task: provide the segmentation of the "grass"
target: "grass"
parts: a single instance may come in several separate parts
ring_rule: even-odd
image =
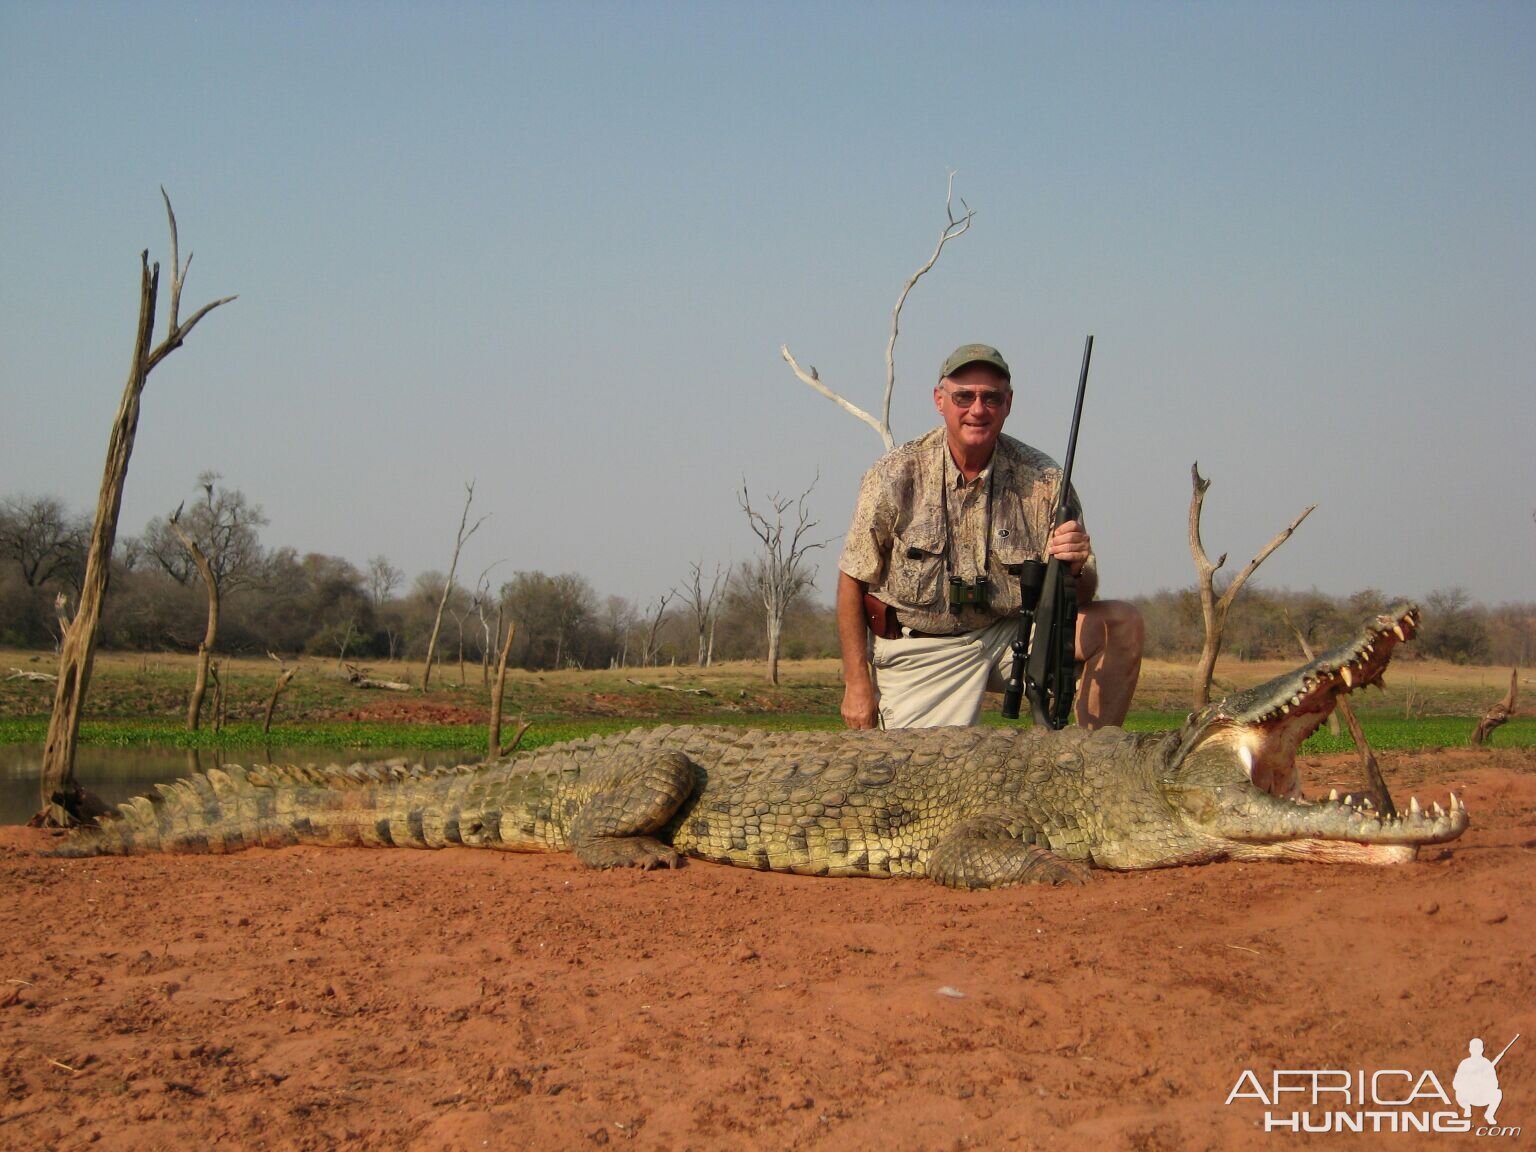
[[[330,661],[307,662],[279,703],[272,732],[264,736],[259,722],[271,693],[276,665],[265,659],[224,658],[221,663],[228,721],[220,731],[185,732],[184,714],[194,661],[186,655],[104,653],[96,664],[81,732],[82,744],[101,746],[158,745],[185,748],[242,748],[285,745],[340,749],[395,748],[458,750],[477,757],[485,747],[490,698],[476,666],[465,670],[463,686],[456,665],[438,669],[429,692],[397,693],[356,688]],[[528,749],[564,739],[663,723],[743,724],[778,728],[838,728],[842,689],[835,660],[784,662],[779,686],[768,685],[762,663],[736,662],[703,669],[685,667],[509,674],[503,739],[511,737],[514,716],[533,721],[522,746]],[[1478,716],[1508,688],[1508,670],[1400,660],[1389,672],[1392,689],[1356,694],[1352,699],[1374,746],[1382,750],[1465,746]],[[1149,660],[1127,728],[1142,730],[1176,729],[1187,713],[1191,667]],[[40,743],[45,737],[53,686],[19,679],[0,679],[0,744]],[[1228,661],[1217,668],[1218,694],[1261,682],[1291,668],[1280,662],[1245,664]],[[1493,734],[1494,747],[1536,746],[1536,717],[1518,717]],[[0,667],[49,671],[53,658],[35,653],[0,651]],[[1331,737],[1324,728],[1304,746],[1310,752],[1351,750],[1349,736]],[[375,665],[374,676],[420,683],[420,665]],[[1006,724],[993,710],[985,722]]]

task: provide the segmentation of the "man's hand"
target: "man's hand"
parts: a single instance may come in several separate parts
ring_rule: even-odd
[[[867,675],[854,679],[850,679],[846,686],[841,709],[841,713],[847,727],[851,729],[872,729],[877,727],[878,711],[874,692]]]
[[[1065,522],[1054,531],[1048,543],[1047,552],[1048,556],[1055,557],[1069,565],[1072,575],[1077,576],[1090,556],[1091,550],[1090,538],[1081,522],[1073,520]]]
[[[866,656],[869,637],[862,600],[869,586],[839,571],[837,597],[837,619],[845,687],[841,713],[848,727],[854,729],[869,729],[877,726],[878,716],[876,697]]]

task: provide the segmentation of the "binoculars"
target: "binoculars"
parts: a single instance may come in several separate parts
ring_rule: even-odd
[[[955,576],[950,577],[948,583],[948,610],[953,613],[961,611],[965,607],[987,608],[990,602],[990,590],[988,578],[984,574],[971,581]]]

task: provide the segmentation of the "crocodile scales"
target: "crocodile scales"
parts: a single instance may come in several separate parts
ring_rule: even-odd
[[[1081,881],[1086,867],[1129,870],[1229,859],[1302,859],[1370,863],[1411,861],[1420,845],[1453,840],[1468,826],[1461,801],[1387,817],[1348,797],[1311,801],[1300,796],[1295,750],[1326,719],[1339,695],[1379,679],[1395,644],[1413,635],[1417,610],[1405,605],[1370,622],[1357,638],[1286,675],[1197,711],[1175,732],[954,728],[878,732],[781,732],[711,727],[665,727],[555,745],[507,760],[432,772],[383,769],[231,768],[210,770],[121,805],[118,815],[63,841],[56,854],[71,856],[159,851],[219,852],[297,844],[439,847],[458,845],[518,851],[573,851],[589,867],[670,866],[686,856],[732,865],[819,875],[928,877],[955,888],[1001,887],[1035,881]]]

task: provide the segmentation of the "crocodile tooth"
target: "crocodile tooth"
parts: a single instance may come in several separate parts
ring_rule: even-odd
[[[1464,808],[1464,806],[1454,792],[1450,792],[1450,800],[1451,810],[1453,813]]]
[[[1331,788],[1327,799],[1331,802],[1337,802],[1339,799],[1339,794],[1336,788]]]
[[[1374,805],[1370,797],[1365,797],[1362,801],[1362,807],[1368,810],[1374,810]]]
[[[1350,666],[1346,664],[1341,668],[1340,673],[1346,687],[1352,688],[1354,683],[1353,672]]]
[[[1415,796],[1410,796],[1410,813],[1416,816],[1421,813],[1420,805]]]
[[[1437,819],[1445,815],[1445,812],[1437,801],[1432,804],[1432,813]]]
[[[1398,623],[1393,625],[1393,631],[1399,641],[1406,641],[1408,638],[1401,623]]]

